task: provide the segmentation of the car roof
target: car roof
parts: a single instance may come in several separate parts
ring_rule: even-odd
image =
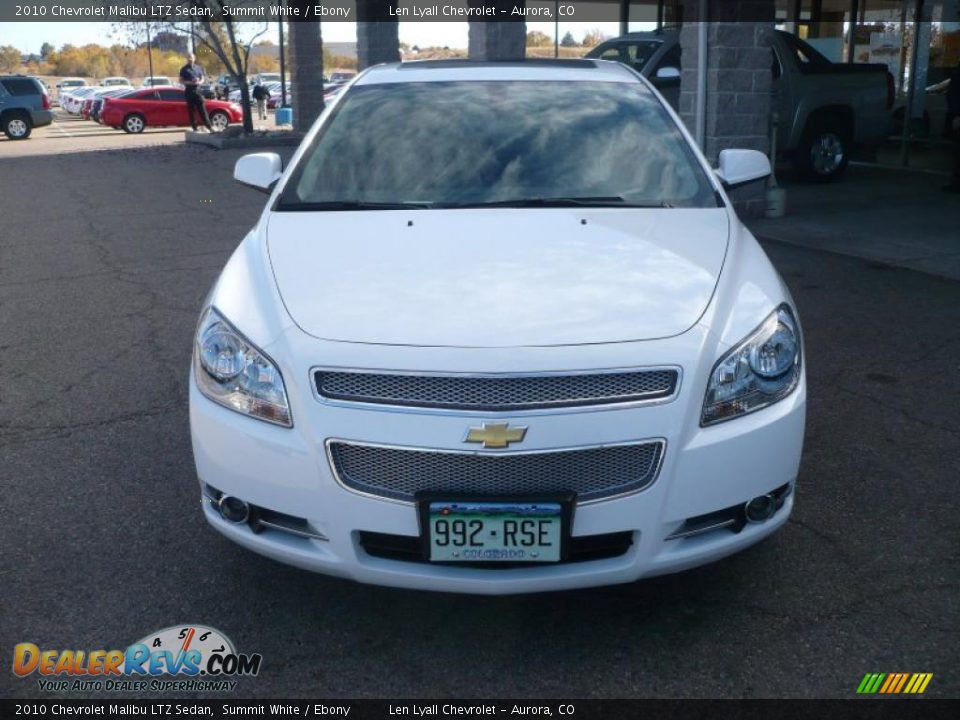
[[[409,82],[475,81],[548,81],[574,81],[641,82],[636,75],[620,63],[582,59],[529,59],[513,61],[430,60],[398,63],[376,66],[369,69],[356,81],[357,85],[387,84]]]
[[[614,38],[610,38],[604,42],[612,42],[634,40],[658,40],[673,39],[679,36],[679,28],[673,27],[665,27],[660,29],[647,31],[632,31]]]

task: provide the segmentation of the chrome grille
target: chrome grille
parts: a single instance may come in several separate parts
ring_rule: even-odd
[[[677,388],[680,373],[675,369],[650,369],[636,371],[581,374],[486,376],[379,373],[319,370],[315,372],[316,389],[321,397],[332,400],[403,406],[481,411],[512,411],[543,408],[597,405],[657,400],[671,397]]]
[[[554,451],[494,454],[414,449],[331,441],[327,445],[330,462],[336,477],[342,485],[357,492],[410,503],[418,492],[440,492],[488,496],[526,495],[539,493],[574,492],[581,503],[644,489],[654,481],[659,470],[664,448],[663,440],[649,440],[639,443]]]

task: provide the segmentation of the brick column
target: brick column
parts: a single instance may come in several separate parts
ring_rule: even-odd
[[[511,22],[499,21],[470,21],[469,26],[469,59],[478,61],[499,60],[516,60],[525,58],[526,50],[526,21]],[[508,13],[514,7],[521,8],[525,7],[525,0],[514,2],[503,2],[496,0],[492,3],[488,2],[479,5],[491,5],[498,9],[506,9]],[[468,3],[473,7],[478,5],[472,0]]]
[[[705,108],[705,154],[710,162],[715,164],[720,151],[729,148],[755,149],[769,154],[769,126],[771,107],[771,45],[774,26],[774,0],[729,3],[713,0],[709,4],[709,23],[707,27],[707,74]],[[682,28],[683,67],[679,108],[681,117],[691,131],[695,130],[698,54],[698,23],[689,21]],[[730,195],[741,217],[757,217],[763,215],[765,183],[759,180],[736,189]],[[696,17],[697,3],[691,3],[691,17]]]
[[[290,22],[288,25],[289,55],[291,59],[291,73],[293,96],[292,103],[294,116],[293,125],[297,131],[306,132],[323,109],[323,71],[322,42],[319,22]]]
[[[469,22],[469,59],[484,61],[493,60],[516,60],[525,58],[526,36],[526,22]]]
[[[382,63],[399,62],[401,58],[399,47],[399,21],[384,19],[389,6],[396,8],[399,0],[388,2],[381,0],[357,0],[357,46],[358,66],[361,70],[370,66]]]

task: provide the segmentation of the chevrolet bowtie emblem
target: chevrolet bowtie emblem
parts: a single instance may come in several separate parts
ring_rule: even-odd
[[[509,428],[507,423],[498,423],[490,424],[484,423],[480,428],[470,427],[463,442],[480,443],[486,448],[495,449],[506,448],[512,442],[522,442],[527,430],[527,426]]]

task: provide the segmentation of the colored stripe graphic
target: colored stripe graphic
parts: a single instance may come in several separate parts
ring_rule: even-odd
[[[904,692],[911,694],[921,694],[925,691],[927,686],[932,678],[932,673],[918,673],[913,675]]]
[[[932,673],[866,673],[855,691],[859,694],[923,694],[933,677]]]
[[[887,679],[880,689],[880,694],[886,694],[891,692],[898,682],[900,677],[900,673],[891,673],[887,678]]]
[[[891,692],[896,693],[900,693],[904,685],[907,681],[909,677],[909,673],[902,673],[895,687],[891,689]]]
[[[862,680],[860,685],[857,690],[857,693],[864,694],[874,694],[879,688],[886,675],[882,673],[867,673]]]

